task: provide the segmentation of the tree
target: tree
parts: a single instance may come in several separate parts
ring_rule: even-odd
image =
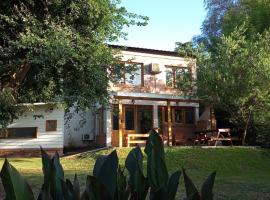
[[[216,41],[220,38],[222,34],[228,35],[235,30],[233,29],[237,26],[239,27],[245,23],[247,29],[245,35],[251,38],[254,35],[258,33],[262,33],[267,30],[270,25],[270,21],[268,20],[270,16],[270,0],[205,0],[205,6],[207,11],[207,15],[203,23],[202,29],[202,33],[201,37],[206,44],[211,48],[211,46],[215,46]]]
[[[252,124],[256,123],[256,120],[261,118],[269,113],[270,109],[270,93],[269,89],[270,85],[270,58],[269,60],[270,49],[269,45],[270,39],[270,31],[267,31],[262,34],[259,34],[251,39],[247,39],[245,31],[247,30],[243,25],[242,27],[237,28],[230,34],[228,36],[222,35],[219,42],[212,53],[210,59],[206,61],[203,65],[198,68],[198,85],[199,89],[198,93],[202,99],[204,98],[221,107],[229,113],[228,117],[233,124],[241,130],[243,131],[242,143],[244,144],[247,133]]]
[[[206,18],[203,23],[202,34],[196,37],[193,41],[193,46],[197,46],[202,43],[204,44],[203,54],[198,57],[199,63],[197,64],[198,72],[197,71],[198,79],[198,96],[211,102],[215,105],[215,110],[222,114],[222,121],[228,121],[237,129],[244,132],[243,137],[243,144],[247,133],[249,137],[268,138],[265,133],[262,137],[259,134],[269,132],[270,126],[267,125],[269,120],[269,95],[267,89],[269,82],[269,59],[269,50],[266,44],[269,39],[269,32],[270,24],[269,20],[270,10],[270,0],[205,0],[205,6],[208,11]]]
[[[123,26],[136,25],[146,25],[147,17],[142,16],[130,13],[123,7],[119,7],[120,0],[83,0],[79,1],[71,0],[17,0],[11,1],[7,0],[3,0],[0,5],[0,98],[1,102],[0,115],[1,116],[0,125],[4,127],[20,114],[13,106],[25,102],[29,103],[38,102],[59,101],[65,103],[68,108],[76,103],[77,109],[91,109],[97,102],[104,104],[108,101],[109,95],[107,89],[109,81],[113,79],[116,68],[112,66],[118,61],[114,56],[114,52],[106,43],[114,41],[126,35],[122,31]],[[6,99],[13,100],[7,102]]]

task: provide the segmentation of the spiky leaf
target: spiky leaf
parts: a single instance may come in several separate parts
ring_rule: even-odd
[[[27,182],[13,166],[9,163],[7,159],[5,159],[5,161],[1,171],[0,174],[2,181],[6,194],[6,200],[23,200],[27,199],[28,200],[34,200],[34,196],[32,191],[30,187]]]
[[[182,169],[183,173],[185,186],[187,199],[192,200],[200,200],[200,196],[198,191],[196,187],[192,181],[188,176],[185,171],[185,169]]]
[[[126,167],[129,172],[129,185],[131,189],[131,194],[133,199],[145,199],[146,195],[147,195],[148,187],[147,179],[145,177],[143,173],[143,155],[140,148],[138,147],[136,147],[131,150],[126,159],[125,164]]]
[[[150,131],[150,135],[148,138],[145,149],[145,153],[147,154],[147,177],[149,181],[149,183],[152,189],[157,190],[162,187],[165,187],[167,183],[168,179],[168,173],[165,161],[165,157],[164,148],[161,138],[157,132],[153,130]]]
[[[213,200],[213,189],[216,173],[217,172],[212,172],[214,173],[211,173],[203,184],[202,186],[201,193],[201,200]]]
[[[167,196],[166,199],[169,200],[174,200],[176,195],[179,184],[179,180],[181,175],[181,171],[176,171],[176,172],[172,174],[170,178],[167,186],[166,195]]]
[[[117,177],[118,163],[118,159],[117,154],[115,149],[113,152],[112,152],[107,156],[102,157],[98,159],[97,160],[94,167],[94,171],[93,173],[95,177],[99,179],[106,188],[112,198],[113,198],[116,190],[117,184]]]

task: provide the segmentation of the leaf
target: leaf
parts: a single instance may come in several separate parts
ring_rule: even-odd
[[[43,193],[47,193],[50,192],[51,197],[54,199],[61,199],[63,196],[63,190],[62,190],[64,178],[64,172],[60,162],[58,153],[56,152],[52,159],[41,147],[42,162],[42,166],[44,177],[44,189]]]
[[[147,180],[144,175],[143,172],[143,155],[141,151],[140,147],[135,147],[137,148],[133,148],[129,153],[126,159],[125,164],[126,167],[129,172],[129,185],[131,189],[131,195],[133,199],[145,199],[146,196],[148,191],[148,185]]]
[[[38,200],[52,200],[52,196],[51,198],[49,187],[48,186],[45,190],[45,185],[43,184],[40,192],[38,198]]]
[[[80,184],[76,173],[74,178],[73,185],[73,200],[80,200]]]
[[[48,154],[44,151],[42,147],[39,149],[41,149],[42,163],[42,168],[44,176],[44,187],[49,187],[49,185],[53,176],[53,165],[51,159]]]
[[[133,148],[129,153],[126,159],[125,164],[125,165],[127,169],[130,173],[131,174],[135,173],[135,172],[138,168],[142,170],[143,168],[143,155],[141,151],[140,147],[135,147],[137,148]]]
[[[214,173],[211,173],[203,184],[202,186],[201,193],[201,200],[213,200],[213,189],[216,173],[217,172],[212,172]]]
[[[86,186],[86,190],[84,194],[83,195],[82,199],[99,200],[104,200],[102,199],[111,200],[113,199],[111,196],[111,195],[105,186],[97,177],[93,176],[87,176]]]
[[[60,199],[62,198],[64,194],[63,195],[62,185],[62,181],[64,181],[64,173],[61,163],[60,165],[59,154],[56,152],[52,159],[53,169],[52,167],[53,173],[52,182],[51,186],[52,186],[51,190],[52,192],[52,196],[58,199]]]
[[[70,181],[68,180],[66,180],[66,182],[62,180],[61,181],[62,190],[66,192],[63,192],[63,194],[62,199],[69,200],[73,200],[72,196],[73,186],[68,184],[70,184]]]
[[[32,191],[28,183],[13,166],[9,163],[7,159],[5,159],[5,161],[1,171],[0,174],[2,181],[6,194],[6,200],[26,200],[24,199],[30,200],[34,200],[34,196]]]
[[[148,199],[153,200],[166,200],[166,191],[164,187],[157,189],[155,189],[151,188],[150,191],[150,198]]]
[[[161,138],[157,132],[153,130],[150,131],[150,135],[148,138],[145,149],[145,153],[147,154],[147,177],[149,181],[149,184],[152,189],[157,190],[162,187],[165,187],[167,183],[168,179],[168,173],[165,161],[165,157],[164,148]]]
[[[107,156],[100,157],[96,162],[95,164],[93,173],[95,177],[99,179],[106,188],[112,198],[113,198],[117,187],[117,177],[118,163],[118,159],[117,154],[115,149],[114,151]]]
[[[115,196],[115,199],[120,200],[128,200],[129,198],[129,192],[127,182],[126,180],[126,176],[124,174],[124,170],[121,170],[120,166],[118,170],[117,183],[117,192]]]
[[[167,187],[167,192],[166,190],[167,194],[166,193],[167,197],[166,199],[169,200],[174,200],[176,195],[179,183],[179,180],[181,175],[181,171],[176,171],[176,172],[172,174],[169,180]]]
[[[188,199],[195,200],[200,200],[200,198],[199,193],[197,189],[192,181],[187,175],[184,168],[182,168],[184,179],[185,187],[186,191],[186,195]]]

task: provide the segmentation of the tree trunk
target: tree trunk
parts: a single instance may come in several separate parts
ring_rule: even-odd
[[[247,133],[247,126],[246,126],[243,134],[242,141],[242,146],[246,145],[245,144],[245,140]]]
[[[245,143],[247,132],[249,121],[250,121],[251,111],[250,111],[248,115],[248,118],[246,122],[243,135],[242,140],[242,146],[246,145],[245,144]]]

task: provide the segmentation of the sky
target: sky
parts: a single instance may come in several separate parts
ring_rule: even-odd
[[[128,11],[134,13],[148,16],[150,18],[147,26],[141,27],[136,26],[125,28],[124,31],[128,33],[127,40],[121,39],[114,44],[136,47],[165,50],[174,50],[175,46],[175,42],[186,42],[191,40],[193,36],[200,34],[201,30],[201,26],[206,14],[203,3],[203,0],[122,0],[122,6],[126,7]]]

